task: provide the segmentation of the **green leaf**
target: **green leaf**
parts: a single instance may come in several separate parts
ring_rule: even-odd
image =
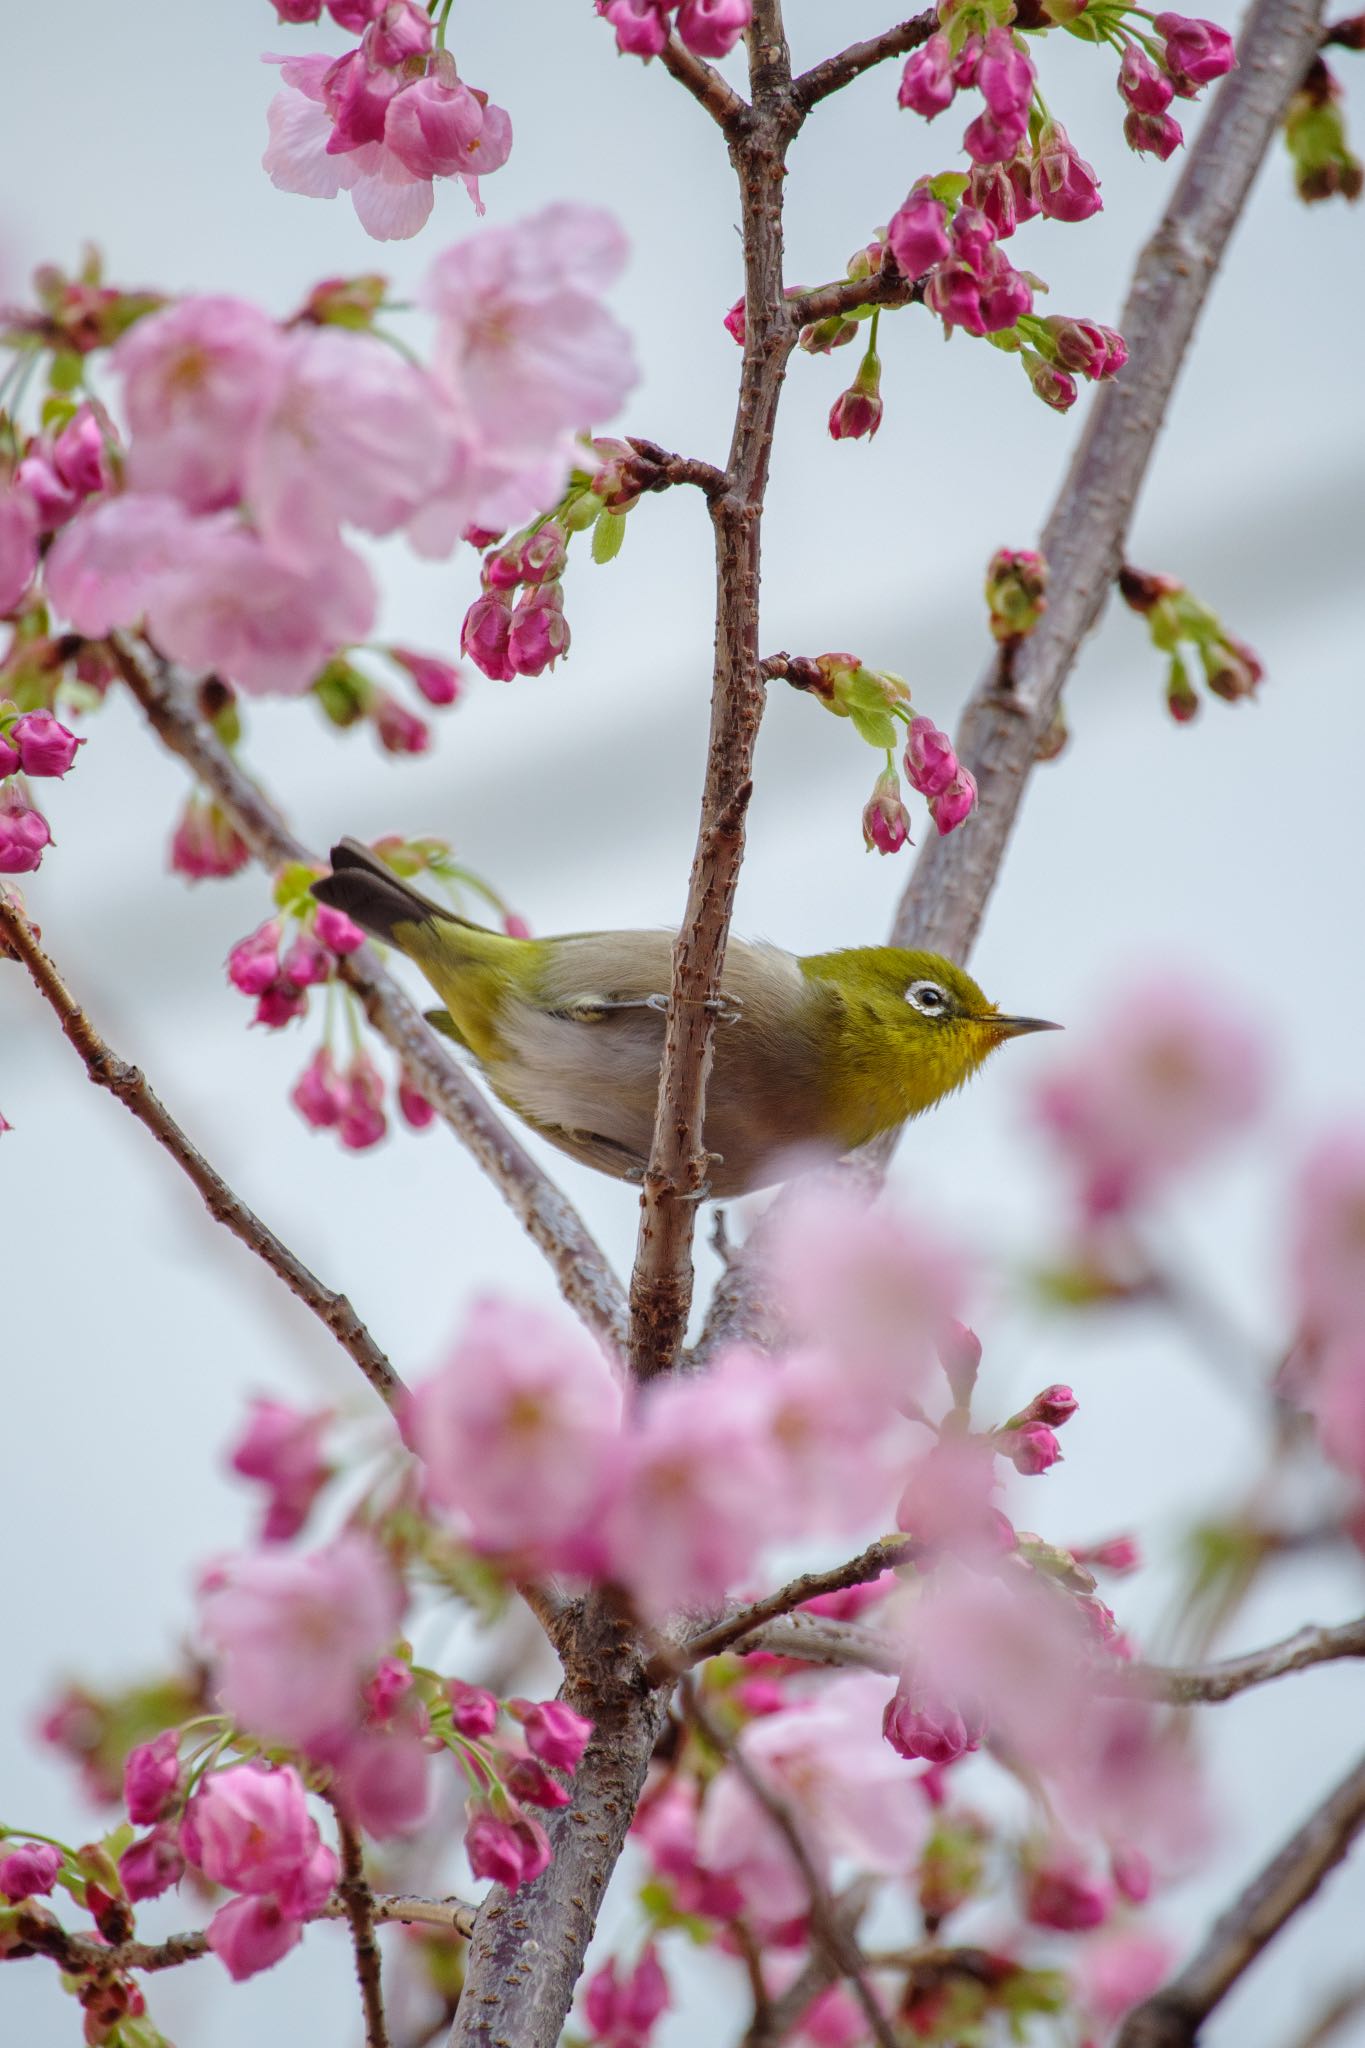
[[[881,752],[895,747],[897,736],[895,721],[884,707],[873,707],[850,703],[848,714],[855,729],[863,740]]]
[[[302,863],[293,863],[285,868],[276,879],[272,893],[276,907],[282,912],[288,914],[302,908],[307,904],[312,883],[316,878],[316,870]]]
[[[970,178],[964,174],[945,171],[929,181],[928,189],[933,196],[953,208],[966,192]]]
[[[592,531],[591,550],[593,562],[601,565],[611,562],[619,552],[624,539],[626,523],[625,517],[621,514],[604,509],[597,518]]]
[[[83,375],[83,360],[79,354],[69,351],[61,351],[53,355],[49,370],[49,387],[53,392],[64,393],[74,391],[80,387]]]

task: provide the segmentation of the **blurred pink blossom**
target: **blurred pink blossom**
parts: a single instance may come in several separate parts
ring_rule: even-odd
[[[241,493],[244,465],[257,433],[279,391],[284,371],[285,341],[275,324],[256,305],[228,296],[195,295],[153,313],[136,323],[114,348],[110,362],[122,386],[124,414],[133,435],[128,457],[129,478],[137,492],[171,494],[191,512],[210,512],[235,503]]]
[[[260,1482],[267,1489],[268,1497],[262,1540],[267,1543],[286,1542],[300,1530],[330,1472],[320,1447],[331,1415],[328,1410],[305,1412],[264,1397],[251,1403],[246,1429],[229,1454],[230,1467],[241,1476]]]

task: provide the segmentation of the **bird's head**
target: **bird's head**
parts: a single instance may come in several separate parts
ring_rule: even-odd
[[[877,1093],[896,1089],[902,1100],[901,1116],[914,1114],[963,1084],[997,1046],[1011,1038],[1060,1027],[1043,1019],[1003,1013],[962,968],[940,955],[891,947],[854,949],[808,962],[808,968],[836,986],[843,998],[845,1057],[857,1071],[862,1084]]]

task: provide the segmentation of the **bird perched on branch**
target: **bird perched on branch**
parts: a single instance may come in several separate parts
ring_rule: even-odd
[[[776,947],[729,939],[706,1093],[705,1142],[711,1157],[707,1194],[728,1198],[781,1180],[804,1150],[848,1151],[916,1115],[962,1084],[1005,1039],[1057,1027],[1037,1018],[1002,1015],[964,970],[936,954],[882,946],[797,957]],[[333,873],[313,884],[313,894],[416,962],[445,1005],[428,1020],[472,1054],[497,1097],[541,1136],[579,1161],[617,1178],[639,1181],[652,1144],[672,961],[673,938],[663,931],[591,932],[539,939],[512,938],[468,922],[430,901],[359,843],[347,839],[332,849]]]

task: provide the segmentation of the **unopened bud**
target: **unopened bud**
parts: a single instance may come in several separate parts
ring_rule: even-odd
[[[1063,1426],[1077,1411],[1079,1404],[1071,1388],[1062,1384],[1053,1384],[1036,1395],[1024,1410],[1010,1420],[1007,1428],[1018,1429],[1032,1423],[1041,1423],[1054,1428]]]
[[[1033,631],[1047,606],[1046,594],[1049,572],[1045,558],[1036,551],[999,549],[991,559],[986,573],[985,588],[992,634],[998,641],[1005,642],[1023,638]]]
[[[1060,1445],[1052,1430],[1040,1422],[1029,1422],[1020,1427],[997,1434],[992,1441],[997,1451],[1008,1459],[1023,1476],[1036,1476],[1045,1472],[1062,1459]]]
[[[799,344],[803,351],[811,354],[828,353],[853,341],[858,335],[861,323],[846,315],[832,315],[822,320],[808,324],[800,331]]]
[[[958,1320],[951,1318],[939,1336],[936,1349],[940,1364],[948,1381],[955,1405],[964,1409],[969,1406],[976,1382],[982,1354],[981,1342],[974,1331]]]

